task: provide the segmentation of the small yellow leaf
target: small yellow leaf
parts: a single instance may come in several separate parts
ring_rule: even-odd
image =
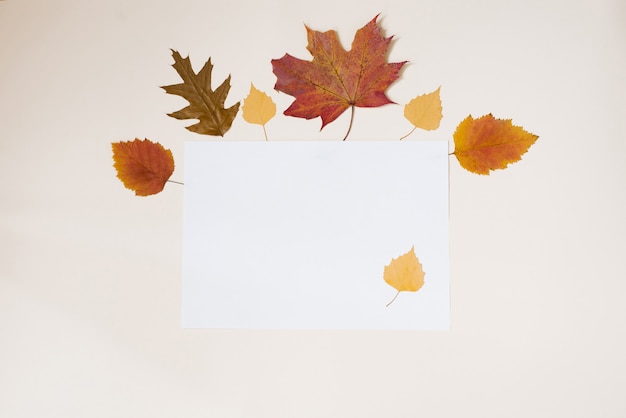
[[[440,96],[440,86],[436,91],[416,97],[406,104],[404,110],[404,115],[406,119],[413,124],[416,128],[420,128],[426,130],[435,130],[440,126],[440,122],[443,116],[442,113],[442,106]]]
[[[265,93],[255,88],[255,87],[251,82],[250,94],[244,99],[243,108],[243,117],[248,123],[255,124],[264,125],[276,115],[276,106],[272,99]]]
[[[392,260],[389,265],[385,266],[383,278],[391,286],[395,288],[398,292],[391,302],[387,306],[392,303],[400,292],[405,291],[409,291],[414,292],[419,290],[424,284],[424,278],[425,274],[419,261],[415,253],[413,246],[410,251]]]

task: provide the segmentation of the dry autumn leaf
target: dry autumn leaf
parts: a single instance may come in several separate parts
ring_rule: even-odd
[[[384,271],[384,280],[398,291],[394,297],[387,305],[388,306],[396,299],[400,292],[404,291],[417,292],[424,284],[424,278],[425,274],[419,261],[415,253],[413,246],[408,252],[392,260],[389,265],[385,266]]]
[[[174,61],[173,66],[184,81],[180,84],[161,86],[167,93],[182,96],[191,104],[176,112],[167,115],[177,119],[198,119],[198,123],[187,127],[188,130],[201,134],[223,136],[230,128],[239,108],[239,102],[228,108],[223,107],[230,88],[230,75],[216,90],[212,90],[211,75],[213,67],[210,57],[198,74],[194,72],[188,57],[184,58],[176,51],[172,50]]]
[[[268,138],[265,128],[265,124],[275,116],[276,112],[276,106],[272,99],[265,93],[255,88],[252,82],[249,94],[244,100],[242,110],[242,117],[249,123],[262,125],[266,141]]]
[[[377,107],[393,102],[386,96],[385,91],[399,76],[399,71],[406,62],[386,63],[386,57],[392,37],[384,37],[376,22],[378,15],[355,33],[351,51],[346,51],[339,41],[336,31],[319,32],[306,27],[308,38],[308,50],[313,57],[313,61],[305,61],[286,54],[282,58],[272,60],[273,71],[277,78],[275,89],[295,97],[295,100],[283,114],[308,119],[322,117],[322,128],[336,119],[350,107],[352,111],[350,128],[352,124],[355,107]],[[350,132],[349,128],[344,141]]]
[[[427,130],[434,130],[439,128],[441,120],[443,116],[442,111],[442,106],[440,96],[440,87],[436,91],[416,97],[406,104],[404,110],[404,115],[406,119],[414,125],[413,130],[403,137],[401,139],[405,138],[415,131],[416,128]]]
[[[136,139],[133,141],[125,141],[112,143],[114,166],[117,171],[118,178],[122,181],[125,187],[134,191],[137,196],[146,196],[156,194],[162,191],[166,183],[174,171],[174,161],[173,156],[170,150],[164,148],[161,144],[153,142],[147,139],[143,140]]]
[[[539,137],[526,131],[521,127],[513,125],[511,119],[495,119],[491,113],[477,119],[473,119],[471,115],[459,124],[454,134],[455,149],[454,154],[463,168],[474,173],[488,175],[490,170],[505,169],[509,164],[520,160],[522,156]]]

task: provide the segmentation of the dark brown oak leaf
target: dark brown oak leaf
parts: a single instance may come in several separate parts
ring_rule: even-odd
[[[191,104],[178,111],[168,114],[170,116],[177,119],[198,119],[198,123],[187,127],[188,130],[201,134],[223,136],[231,127],[232,123],[238,112],[240,103],[238,102],[229,108],[225,108],[224,103],[230,89],[230,74],[215,91],[211,88],[211,75],[213,67],[210,57],[198,74],[194,72],[188,57],[182,58],[178,51],[172,50],[174,61],[173,67],[183,80],[183,83],[165,86],[161,86],[167,93],[182,96]]]

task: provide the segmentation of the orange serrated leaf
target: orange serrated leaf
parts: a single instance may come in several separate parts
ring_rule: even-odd
[[[424,284],[424,278],[425,274],[419,261],[414,251],[414,246],[408,252],[392,260],[389,265],[385,266],[383,277],[387,283],[398,291],[388,306],[394,301],[400,292],[405,291],[415,292],[422,288]]]
[[[526,131],[521,127],[513,125],[511,119],[495,119],[491,113],[475,120],[470,115],[459,124],[454,134],[455,149],[454,153],[462,167],[471,172],[478,174],[489,175],[490,170],[504,169],[511,163],[519,161],[524,153],[536,142],[538,136]]]
[[[184,58],[176,51],[172,50],[174,61],[173,66],[183,80],[183,83],[161,87],[168,93],[181,96],[188,101],[190,105],[176,112],[167,115],[177,119],[198,119],[198,123],[187,127],[188,130],[201,134],[223,136],[230,129],[239,109],[239,102],[229,108],[225,108],[224,103],[230,89],[230,74],[216,90],[212,91],[211,76],[213,67],[210,57],[198,74],[193,71],[189,58]]]
[[[123,183],[126,188],[135,191],[136,196],[146,196],[156,194],[162,191],[165,184],[172,174],[174,170],[174,161],[173,156],[170,150],[164,148],[161,144],[153,142],[147,139],[143,140],[136,139],[133,141],[125,141],[112,143],[114,166],[117,171],[117,176]]]
[[[319,32],[306,27],[308,38],[308,50],[313,57],[313,61],[305,61],[286,54],[282,58],[272,60],[273,71],[277,78],[275,89],[295,97],[295,100],[284,113],[284,115],[310,119],[320,116],[322,120],[322,128],[336,119],[346,110],[351,107],[377,107],[393,102],[386,96],[385,91],[399,76],[399,71],[406,62],[386,63],[386,57],[392,37],[383,37],[376,22],[378,15],[355,33],[351,51],[346,51],[339,41],[336,31]]]

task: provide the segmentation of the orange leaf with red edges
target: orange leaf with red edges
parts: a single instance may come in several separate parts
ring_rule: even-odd
[[[308,38],[308,50],[313,57],[313,61],[305,61],[286,54],[282,58],[272,60],[273,71],[277,78],[275,89],[295,97],[295,100],[283,114],[290,116],[311,119],[319,116],[322,120],[322,128],[336,119],[346,110],[351,107],[377,107],[393,102],[386,96],[385,91],[399,76],[399,71],[406,62],[386,63],[386,57],[392,37],[383,37],[376,21],[378,16],[356,32],[350,51],[346,51],[340,43],[336,31],[319,32],[306,27]]]
[[[521,127],[513,125],[511,119],[495,119],[491,113],[474,120],[471,115],[459,124],[454,134],[455,149],[454,154],[463,168],[474,173],[488,175],[491,170],[504,169],[511,163],[518,162],[539,137],[526,131]]]
[[[172,174],[174,170],[174,161],[173,156],[170,150],[164,148],[161,144],[153,142],[147,139],[143,140],[136,139],[133,141],[125,141],[112,143],[114,166],[117,171],[117,176],[123,183],[126,188],[135,191],[136,196],[146,196],[156,194],[162,191],[165,184]]]

